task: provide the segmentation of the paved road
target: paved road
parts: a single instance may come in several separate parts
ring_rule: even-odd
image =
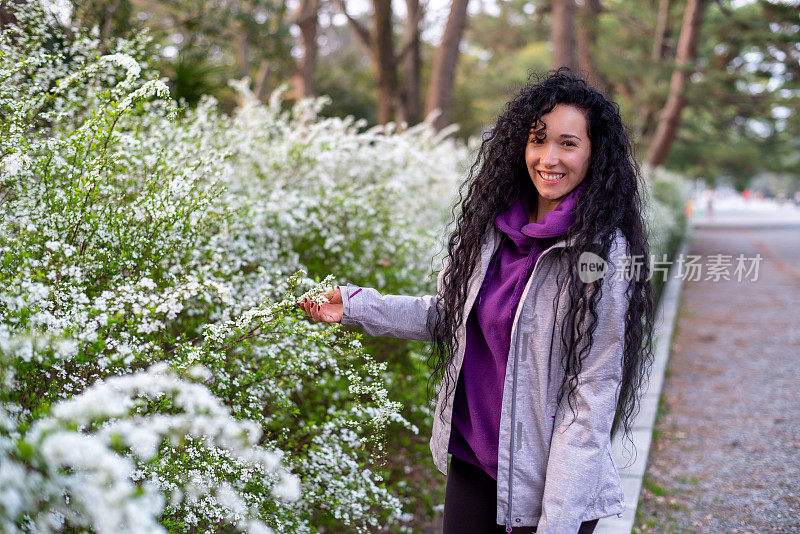
[[[696,228],[689,253],[702,256],[703,273],[700,281],[685,280],[678,322],[662,392],[663,400],[639,505],[639,518],[633,532],[667,533],[672,532],[800,532],[800,226],[732,227],[719,226]],[[756,282],[753,273],[741,280],[705,280],[711,255],[754,257],[758,252],[762,256]]]

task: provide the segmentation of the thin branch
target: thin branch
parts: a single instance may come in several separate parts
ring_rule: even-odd
[[[602,11],[607,13],[627,22],[632,26],[649,35],[655,36],[656,30],[646,23],[633,15],[620,9],[603,7]],[[674,41],[670,39],[665,39],[663,45],[665,47],[674,52],[676,48]]]
[[[366,28],[357,20],[350,15],[343,0],[336,0],[336,2],[342,12],[346,17],[359,39],[368,50],[371,49],[371,45],[370,34],[367,28]]]
[[[401,62],[408,53],[413,49],[415,34],[409,34],[401,44],[400,49],[396,55],[396,61]],[[420,3],[416,13],[414,19],[410,24],[414,27],[418,29],[424,15],[425,5]]]
[[[725,15],[729,17],[731,17],[734,15],[732,11],[726,6],[725,6],[721,0],[716,0],[716,3],[721,12]]]
[[[291,17],[291,21],[298,26],[301,26],[316,19],[319,6],[318,0],[306,0],[301,3]]]

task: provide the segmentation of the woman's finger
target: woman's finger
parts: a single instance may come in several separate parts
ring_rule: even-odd
[[[297,306],[306,314],[309,319],[315,322],[331,322],[333,316],[328,312],[324,311],[322,305],[318,304],[310,299],[306,298],[301,301],[296,302]],[[335,289],[327,291],[325,295],[329,301],[335,293]]]
[[[312,317],[316,323],[322,321],[320,305],[316,303],[312,303],[311,309]]]
[[[310,303],[308,298],[305,298],[301,303],[301,308],[308,318],[312,318],[311,317]]]

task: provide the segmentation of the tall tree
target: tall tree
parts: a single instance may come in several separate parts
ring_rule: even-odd
[[[428,89],[426,108],[426,115],[437,109],[441,112],[435,120],[433,125],[438,131],[451,123],[453,94],[455,82],[455,78],[461,40],[466,26],[468,0],[453,0],[451,6],[450,13],[440,45],[435,53],[429,88]]]
[[[651,55],[651,59],[655,62],[661,61],[664,54],[664,46],[667,30],[669,11],[669,0],[659,0],[659,4],[657,16],[657,20],[654,39],[653,40],[653,46]]]
[[[419,4],[410,8],[399,53],[395,53],[392,23],[392,0],[372,0],[372,27],[368,29],[348,12],[345,0],[335,0],[362,44],[367,50],[374,66],[377,92],[378,122],[384,124],[396,118],[412,122],[409,118],[411,114],[407,105],[416,93],[413,89],[413,84],[419,84],[419,23],[423,14]],[[412,65],[405,70],[406,82],[401,99],[401,90],[398,86],[398,64],[409,54],[416,52],[417,66]],[[412,10],[416,16],[411,16]],[[414,56],[409,61],[414,62]]]
[[[552,0],[552,15],[551,38],[553,50],[552,67],[555,69],[564,66],[574,69],[576,67],[574,25],[574,16],[576,7],[573,0]]]
[[[421,60],[420,31],[419,27],[423,16],[423,7],[418,0],[406,0],[407,16],[404,23],[403,42],[403,49],[399,52],[402,60],[403,84],[399,104],[400,119],[411,125],[418,123],[420,119],[421,109],[420,103],[421,93]]]
[[[674,70],[671,77],[668,98],[660,114],[655,134],[646,154],[646,161],[652,166],[659,166],[666,157],[673,141],[679,124],[682,111],[686,103],[685,91],[688,79],[696,59],[698,39],[702,24],[706,0],[688,0],[682,23]]]
[[[593,56],[598,34],[599,18],[602,8],[599,0],[585,0],[579,11],[577,30],[577,63],[579,70],[585,74],[589,81],[593,85],[603,93],[608,95],[608,84],[604,77],[598,70]]]
[[[374,22],[371,33],[374,59],[376,66],[376,82],[378,97],[378,119],[382,124],[391,121],[394,117],[394,112],[396,108],[398,95],[397,90],[397,70],[395,60],[393,34],[391,0],[373,0]]]
[[[800,174],[800,139],[796,109],[800,108],[800,39],[797,32],[797,6],[764,1],[731,8],[721,3],[709,3],[704,16],[703,36],[698,45],[698,66],[692,84],[687,87],[689,113],[684,113],[674,145],[663,165],[687,174],[713,180],[720,176],[731,180],[736,187],[743,189],[753,177],[765,172],[787,176]]]
[[[659,0],[656,18],[656,25],[653,31],[652,46],[650,53],[650,60],[653,66],[653,74],[659,73],[656,77],[660,78],[660,71],[670,68],[668,64],[674,59],[675,49],[674,43],[667,44],[667,37],[670,31],[670,0]],[[656,117],[663,103],[663,98],[648,97],[647,82],[643,82],[644,88],[640,86],[636,118],[633,124],[634,132],[646,144],[652,140],[657,124]]]
[[[319,0],[301,0],[292,17],[292,22],[300,29],[300,37],[303,49],[303,56],[298,60],[292,75],[292,85],[295,98],[301,98],[315,95],[315,88],[313,75],[318,53],[317,34],[318,26]]]

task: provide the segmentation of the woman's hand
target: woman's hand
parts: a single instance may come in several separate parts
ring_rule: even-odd
[[[336,322],[340,322],[343,316],[343,304],[340,287],[337,287],[324,293],[329,302],[320,305],[307,298],[303,301],[298,301],[297,306],[301,308],[314,322],[325,322],[329,323]]]

